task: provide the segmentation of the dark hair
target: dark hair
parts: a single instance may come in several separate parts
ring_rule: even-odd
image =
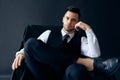
[[[70,11],[78,14],[80,18],[81,16],[80,12],[79,8],[78,8],[74,6],[69,6],[67,7],[65,12]]]

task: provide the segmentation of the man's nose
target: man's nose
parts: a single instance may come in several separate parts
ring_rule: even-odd
[[[71,20],[68,20],[68,24],[71,24]]]

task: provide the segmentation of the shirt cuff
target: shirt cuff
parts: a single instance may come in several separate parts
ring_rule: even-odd
[[[89,33],[93,32],[92,29],[89,29],[84,31],[87,33]]]
[[[15,53],[17,54],[14,56],[17,56],[19,54],[23,54],[24,56],[24,48],[19,51]]]

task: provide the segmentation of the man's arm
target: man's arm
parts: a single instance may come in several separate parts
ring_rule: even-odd
[[[16,52],[16,56],[12,64],[12,68],[14,71],[17,67],[18,69],[18,66],[20,66],[23,59],[25,58],[24,53],[24,48],[20,50],[21,51]],[[45,43],[47,43],[48,38],[51,32],[51,30],[47,30],[41,34],[37,39],[43,41]]]
[[[94,57],[99,57],[101,53],[100,52],[99,44],[97,39],[93,31],[91,30],[93,29],[90,29],[85,31],[86,32],[87,38],[86,37],[82,37],[81,40],[81,54],[85,55],[85,56],[93,58]]]
[[[75,25],[75,29],[77,30],[81,29],[85,31],[87,36],[87,39],[86,37],[82,37],[81,40],[81,54],[82,54],[88,57],[93,57],[91,58],[95,57],[99,57],[100,55],[100,50],[97,38],[96,37],[90,26],[85,23],[80,21],[81,22],[79,22]]]

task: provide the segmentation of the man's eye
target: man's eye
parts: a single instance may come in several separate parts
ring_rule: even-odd
[[[69,17],[66,17],[67,20],[69,20]]]
[[[74,22],[78,21],[76,19],[72,19],[73,23]]]

